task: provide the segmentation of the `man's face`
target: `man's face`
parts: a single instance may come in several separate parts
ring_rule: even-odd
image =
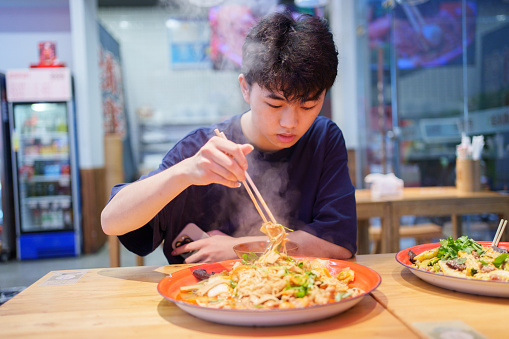
[[[239,77],[244,98],[250,105],[251,109],[243,118],[244,120],[242,126],[244,132],[249,141],[262,151],[275,151],[291,147],[306,133],[321,110],[325,96],[325,90],[316,100],[303,102],[289,102],[281,93],[268,91],[255,83],[249,90],[246,83]]]

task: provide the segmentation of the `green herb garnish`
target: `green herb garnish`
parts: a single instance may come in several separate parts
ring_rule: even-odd
[[[258,260],[258,255],[252,252],[250,252],[242,255],[243,262],[242,263],[242,264],[254,262]]]
[[[282,227],[287,230],[291,232],[293,232],[293,230],[285,226],[280,224],[275,224],[278,226]]]
[[[308,292],[313,286],[315,284],[316,276],[313,272],[305,272],[305,274],[299,274],[291,273],[294,277],[293,276],[294,285],[287,281],[287,285],[283,290],[295,290],[294,295],[298,298],[302,298],[308,294]]]
[[[443,259],[453,259],[458,257],[458,252],[462,251],[470,254],[472,251],[476,251],[480,255],[484,253],[481,245],[473,240],[468,238],[467,236],[463,236],[454,241],[452,237],[447,237],[449,238],[440,240],[440,246],[438,252],[438,258]]]
[[[303,298],[307,293],[307,288],[304,286],[299,286],[295,288],[298,291],[295,293],[295,297],[299,298]]]
[[[350,291],[348,292],[339,292],[335,294],[334,298],[336,302],[349,297],[354,293]]]
[[[509,255],[508,253],[504,253],[498,256],[498,257],[494,259],[492,263],[498,268],[508,259]]]
[[[429,266],[434,266],[440,259],[438,257],[434,257],[430,259],[428,265]]]
[[[217,303],[222,302],[226,299],[218,299],[216,300],[210,299],[209,298],[208,303]]]
[[[435,273],[440,271],[440,267],[438,263],[437,263],[432,266]]]

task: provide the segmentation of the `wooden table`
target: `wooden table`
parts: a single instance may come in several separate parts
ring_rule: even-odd
[[[357,234],[358,254],[365,254],[370,252],[369,247],[369,232],[370,218],[380,217],[381,221],[381,227],[383,231],[390,228],[392,223],[391,218],[392,217],[391,210],[391,198],[384,197],[376,199],[371,197],[371,191],[368,189],[359,189],[355,192],[357,215],[358,232]],[[386,243],[384,240],[382,231],[382,244]],[[382,247],[382,252],[385,248],[387,247]]]
[[[0,307],[0,328],[1,338],[22,338],[27,337],[48,338],[95,338],[99,337],[114,338],[195,338],[199,339],[216,338],[287,338],[302,338],[313,336],[324,338],[352,337],[369,338],[376,335],[404,337],[414,337],[411,331],[371,296],[367,296],[351,310],[342,314],[325,320],[301,325],[264,328],[230,326],[217,324],[198,319],[184,312],[157,293],[157,283],[168,274],[189,265],[169,265],[160,267],[130,267],[95,269],[89,269],[76,283],[68,285],[43,285],[53,276],[64,271],[51,272]]]
[[[380,254],[376,255],[362,255],[357,257],[357,263],[370,267],[379,273],[382,277],[382,283],[379,288],[372,293],[375,299],[397,318],[401,320],[413,331],[418,333],[415,322],[434,322],[461,321],[487,338],[507,338],[507,321],[509,313],[509,298],[500,298],[479,296],[452,291],[431,285],[418,278],[408,269],[399,264],[395,259],[395,254]]]
[[[464,193],[459,191],[454,187],[415,187],[411,188],[404,188],[402,196],[391,196],[373,199],[368,189],[356,190],[357,210],[357,216],[359,228],[359,234],[358,238],[359,248],[358,253],[367,253],[369,249],[368,220],[373,217],[382,217],[381,230],[382,234],[381,241],[381,253],[399,252],[399,236],[400,218],[405,215],[430,216],[451,216],[453,237],[456,238],[462,235],[461,219],[462,215],[488,213],[499,214],[502,219],[509,213],[509,196],[496,192],[487,191]],[[505,232],[503,240],[507,241],[509,232]]]
[[[2,338],[95,338],[99,337],[116,338],[195,338],[199,339],[218,338],[351,338],[415,338],[422,336],[413,323],[417,321],[437,321],[460,320],[489,338],[503,337],[506,332],[507,310],[509,306],[509,299],[476,296],[454,292],[429,285],[417,278],[407,269],[397,263],[393,254],[361,255],[349,260],[375,269],[382,277],[382,283],[373,293],[363,298],[358,304],[348,311],[324,320],[300,325],[273,327],[240,327],[217,324],[198,319],[186,313],[159,295],[156,288],[159,281],[168,274],[190,265],[180,265],[109,268],[51,272],[0,307],[0,326]],[[80,276],[78,280],[69,284],[51,285],[55,278],[66,274]]]

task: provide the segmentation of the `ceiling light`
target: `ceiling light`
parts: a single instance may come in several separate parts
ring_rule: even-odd
[[[120,21],[119,23],[119,27],[122,29],[126,29],[129,28],[130,24],[128,21],[122,20],[124,21]]]

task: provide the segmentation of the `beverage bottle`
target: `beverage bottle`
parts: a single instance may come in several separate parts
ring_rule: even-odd
[[[36,204],[32,214],[32,221],[34,225],[34,226],[39,227],[41,226],[41,210],[38,204]]]
[[[51,227],[51,217],[49,211],[49,204],[45,203],[41,203],[41,227],[44,228],[48,228],[50,225]]]
[[[52,196],[56,195],[56,192],[55,183],[48,183],[47,186],[47,195]]]
[[[64,212],[64,222],[65,226],[72,226],[73,221],[72,218],[72,210],[70,206],[69,208],[65,209]]]
[[[34,192],[34,196],[42,196],[42,184],[40,183],[35,183]]]
[[[60,228],[65,228],[64,216],[64,212],[62,204],[59,204],[59,206],[57,206],[57,221]]]

